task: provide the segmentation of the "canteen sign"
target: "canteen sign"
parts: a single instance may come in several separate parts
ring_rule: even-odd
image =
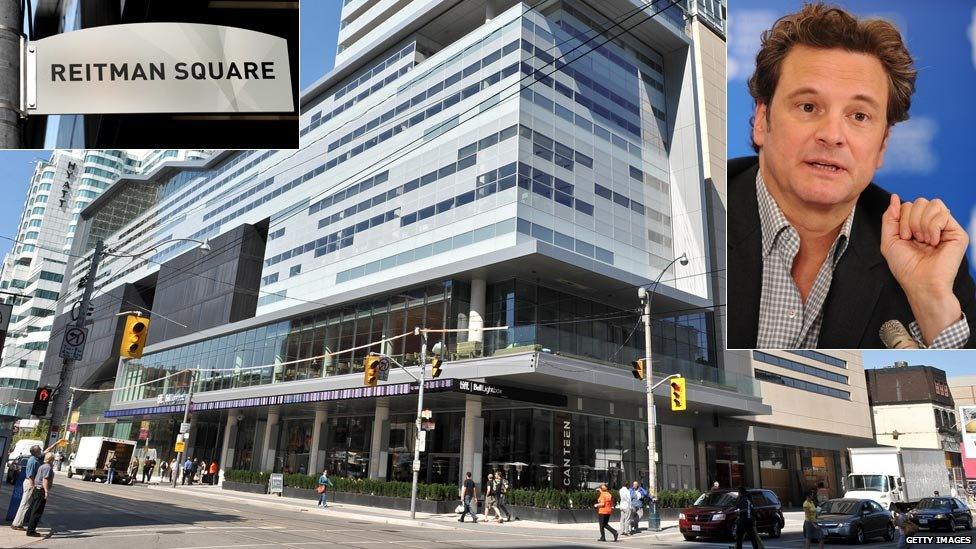
[[[273,35],[233,27],[188,23],[139,23],[103,26],[65,33],[29,43],[26,55],[26,111],[30,114],[188,113],[293,112],[294,106],[287,40]]]

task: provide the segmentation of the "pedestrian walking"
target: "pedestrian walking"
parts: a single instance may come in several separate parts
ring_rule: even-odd
[[[214,458],[209,465],[209,473],[210,477],[211,485],[217,485],[219,478],[219,467],[217,462]]]
[[[42,462],[41,446],[35,445],[28,450],[31,456],[28,460],[25,469],[26,476],[22,485],[23,491],[21,501],[11,527],[15,529],[23,530],[29,508],[32,493],[35,488],[35,479],[36,473]]]
[[[619,491],[620,527],[620,535],[630,536],[632,532],[631,525],[631,496],[630,483],[624,481]]]
[[[501,471],[496,471],[495,476],[494,490],[496,514],[499,518],[499,522],[508,522],[512,520],[512,516],[510,511],[507,506],[507,495],[509,488],[509,484]],[[504,513],[504,519],[502,519],[502,513]]]
[[[56,451],[58,452],[55,452],[55,458],[54,463],[57,470],[57,471],[61,471],[62,463],[63,459],[63,455],[60,451]]]
[[[749,494],[743,485],[738,488],[739,495],[736,504],[738,515],[736,523],[736,538],[735,549],[741,549],[744,538],[748,536],[751,542],[753,549],[764,549],[762,542],[756,530],[755,523],[755,511],[753,503]]]
[[[618,532],[609,525],[609,521],[613,508],[613,499],[606,484],[601,484],[599,488],[597,503],[594,504],[594,508],[597,510],[600,535],[599,541],[603,542],[607,541],[605,537],[605,530],[609,530],[614,538],[615,543],[618,539]]]
[[[316,490],[320,495],[318,506],[325,508],[327,507],[328,489],[333,485],[331,480],[328,475],[328,469],[324,469],[318,480],[318,485]]]
[[[816,521],[818,510],[817,500],[818,494],[818,490],[810,490],[803,504],[804,518],[803,528],[804,540],[804,549],[810,549],[811,541],[817,541],[819,549],[823,549],[824,545],[824,538],[823,533]]]
[[[191,486],[192,482],[193,460],[190,458],[188,456],[182,467],[183,471],[181,485],[186,485],[188,482]]]
[[[476,513],[477,497],[477,487],[472,478],[472,472],[466,472],[465,479],[462,484],[459,491],[459,495],[463,506],[463,510],[458,521],[463,523],[466,513],[470,515],[474,523],[478,522]]]
[[[152,471],[155,465],[155,461],[148,457],[143,460],[142,479],[142,483],[148,483],[151,478]]]
[[[168,478],[167,474],[169,470],[169,461],[163,459],[160,464],[160,477],[161,481]]]
[[[117,462],[117,460],[114,455],[108,460],[106,472],[106,485],[111,485],[113,482],[115,473],[115,469]]]
[[[40,465],[35,476],[34,481],[36,488],[32,493],[26,535],[32,537],[40,537],[36,530],[37,527],[49,497],[50,490],[53,483],[54,473],[52,465],[54,459],[54,455],[51,451],[43,455],[43,465]]]
[[[173,474],[179,476],[180,465],[174,457],[169,463],[168,469],[169,479],[167,480],[172,481]]]
[[[138,459],[134,459],[130,465],[129,473],[132,483],[135,483],[138,479],[139,468],[139,464]]]
[[[485,502],[483,510],[483,519],[486,523],[489,519],[489,513],[494,512],[496,522],[500,522],[500,516],[495,506],[494,483],[494,474],[489,474],[485,483]]]
[[[895,510],[895,523],[898,534],[896,549],[906,549],[910,546],[907,540],[911,537],[917,535],[919,531],[919,527],[902,507],[897,506]]]
[[[631,529],[632,533],[640,533],[640,520],[645,513],[645,507],[649,518],[650,502],[650,498],[646,489],[642,486],[640,482],[636,480],[632,482],[630,492],[631,508],[630,515]],[[650,528],[650,522],[647,527]]]

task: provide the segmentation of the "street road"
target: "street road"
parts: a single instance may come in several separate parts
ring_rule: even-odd
[[[136,486],[105,486],[59,475],[40,528],[47,538],[33,541],[28,548],[109,549],[242,549],[280,547],[298,549],[324,547],[375,549],[385,547],[428,549],[455,547],[487,549],[503,548],[638,547],[683,547],[705,549],[729,547],[728,542],[686,542],[674,531],[656,540],[649,538],[622,538],[618,544],[597,543],[596,525],[592,530],[539,529],[491,524],[462,525],[449,520],[443,528],[400,526],[329,516],[330,510],[310,509],[293,511],[280,506],[228,497],[220,499],[196,495],[191,491],[177,491]],[[777,540],[763,539],[768,549],[803,547],[800,532],[791,532]],[[23,533],[6,530],[0,540],[30,541]],[[894,547],[893,543],[876,541],[862,547]],[[9,496],[9,485],[5,485],[0,497],[5,504]]]

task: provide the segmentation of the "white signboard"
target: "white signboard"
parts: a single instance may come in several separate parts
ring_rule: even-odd
[[[32,429],[37,427],[39,423],[40,419],[19,419],[13,424],[17,427],[25,429]]]
[[[188,422],[182,422],[180,428],[180,433],[183,434],[189,433],[191,426],[192,425]]]
[[[971,459],[976,457],[976,406],[962,406],[959,408],[960,414],[960,420],[962,428],[962,435],[965,457]]]
[[[139,23],[102,26],[60,34],[33,42],[27,47],[26,106],[28,114],[153,113],[293,112],[294,108],[287,39],[240,28],[190,23]]]

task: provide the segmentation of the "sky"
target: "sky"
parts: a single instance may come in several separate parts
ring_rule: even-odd
[[[960,350],[956,351],[948,350],[864,350],[863,354],[864,368],[878,368],[892,365],[895,361],[904,361],[912,365],[928,365],[944,370],[949,377],[965,375],[976,375],[976,351],[970,350]]]

